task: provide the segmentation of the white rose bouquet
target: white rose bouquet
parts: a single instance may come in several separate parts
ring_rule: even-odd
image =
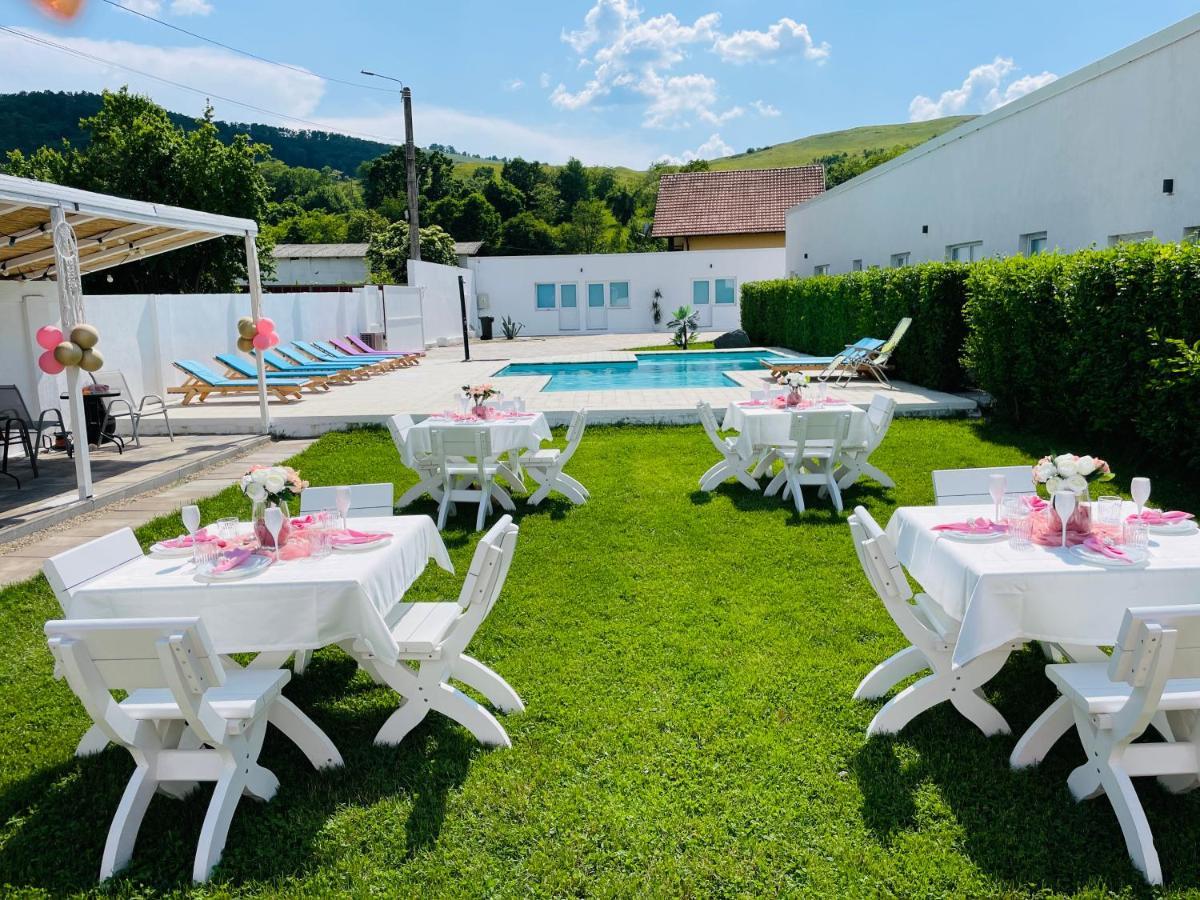
[[[1045,456],[1033,466],[1033,475],[1035,483],[1045,485],[1047,492],[1051,495],[1061,490],[1070,490],[1078,493],[1083,491],[1091,481],[1106,482],[1112,480],[1115,476],[1108,463],[1101,459],[1088,455],[1061,454]]]
[[[803,387],[808,385],[810,381],[809,376],[803,372],[782,372],[777,376],[776,383],[793,391],[796,391]]]
[[[298,472],[294,468],[283,466],[267,466],[255,465],[241,479],[240,486],[243,493],[252,501],[271,501],[277,503],[292,500],[310,485],[301,479]]]

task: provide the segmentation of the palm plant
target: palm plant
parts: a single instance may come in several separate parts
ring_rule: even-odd
[[[684,350],[688,350],[688,345],[695,337],[698,332],[698,313],[689,306],[681,306],[674,311],[673,317],[668,323],[668,327],[676,329],[672,338],[674,344]]]

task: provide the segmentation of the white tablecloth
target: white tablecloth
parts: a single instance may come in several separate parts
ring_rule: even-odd
[[[392,533],[394,537],[386,547],[362,552],[335,551],[323,559],[303,559],[275,563],[259,574],[235,581],[213,582],[197,580],[190,559],[145,556],[104,574],[77,590],[69,603],[69,619],[200,616],[219,654],[315,649],[348,639],[364,639],[379,658],[391,662],[396,660],[397,650],[384,619],[432,559],[448,572],[454,569],[434,522],[427,515],[353,519],[355,530]]]
[[[542,442],[551,438],[551,432],[544,414],[538,412],[524,418],[502,419],[472,422],[461,422],[433,417],[427,418],[411,428],[405,443],[406,465],[413,465],[415,457],[431,453],[430,428],[434,426],[451,428],[458,427],[486,427],[490,432],[492,451],[498,455],[514,450],[528,449],[537,450]]]
[[[1200,604],[1200,534],[1180,536],[1150,535],[1150,563],[1142,569],[1109,569],[1086,564],[1063,549],[1035,546],[1025,551],[1012,550],[1006,539],[990,543],[967,543],[938,536],[931,526],[975,516],[994,516],[991,504],[980,506],[898,508],[887,525],[887,533],[896,546],[899,559],[933,599],[962,624],[953,659],[956,666],[1014,640],[1037,640],[1089,646],[1111,645],[1115,641],[1126,609],[1132,606]],[[1134,510],[1127,502],[1123,515]]]
[[[735,401],[727,406],[721,430],[738,430],[737,449],[744,456],[750,456],[755,446],[786,444],[789,438],[792,410],[769,407],[739,406]],[[851,413],[850,433],[844,445],[846,449],[866,446],[869,425],[865,411],[853,405],[841,403],[809,408],[800,411],[830,411]]]

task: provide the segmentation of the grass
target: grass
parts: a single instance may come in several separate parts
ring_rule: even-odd
[[[671,343],[665,344],[630,348],[630,352],[667,351],[683,352],[681,348]],[[687,350],[711,350],[716,349],[713,341],[696,341],[690,343]]]
[[[593,501],[580,509],[553,500],[535,510],[520,509],[518,553],[503,595],[471,649],[522,693],[528,712],[503,718],[514,749],[485,751],[462,729],[434,714],[398,748],[375,747],[370,739],[396,703],[336,650],[325,650],[285,691],[333,737],[347,761],[344,770],[318,775],[274,732],[262,755],[283,785],[271,803],[241,805],[222,861],[205,895],[563,896],[925,896],[1150,894],[1128,862],[1114,815],[1104,799],[1076,805],[1066,790],[1066,774],[1083,759],[1077,743],[1067,739],[1035,770],[1015,774],[1006,765],[1015,737],[987,739],[949,710],[932,710],[895,738],[866,741],[864,731],[878,705],[851,700],[858,679],[903,642],[859,571],[841,516],[821,504],[804,513],[728,484],[710,495],[696,491],[697,479],[716,457],[699,428],[591,428],[569,469],[592,490]],[[106,830],[132,763],[122,750],[76,761],[71,750],[88,723],[64,684],[53,680],[40,624],[59,610],[41,578],[0,592],[0,883],[4,893],[57,896],[93,890]],[[1049,444],[980,422],[899,420],[876,459],[900,484],[893,492],[865,482],[847,494],[884,522],[896,505],[930,503],[932,467],[1027,463]],[[129,868],[108,890],[121,897],[188,892],[187,876],[207,793],[184,802],[155,798]],[[384,432],[365,430],[326,436],[294,461],[315,484],[390,480],[410,484]],[[1181,893],[1200,889],[1200,797],[1166,795],[1151,782],[1140,786],[1170,885]],[[1038,657],[1030,651],[1014,658],[989,687],[990,695],[1019,734],[1054,698]],[[454,596],[460,581],[431,567],[410,593],[415,600]],[[474,545],[466,510],[444,536],[461,573]],[[1200,492],[1154,474],[1156,499],[1167,504],[1196,504]],[[201,504],[205,518],[248,511],[231,488]],[[173,515],[138,530],[144,544],[180,530]],[[1135,468],[1113,460],[1122,476]]]

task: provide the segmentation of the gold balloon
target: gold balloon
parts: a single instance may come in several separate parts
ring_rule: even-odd
[[[95,327],[87,324],[81,324],[74,327],[69,335],[70,341],[74,343],[84,350],[89,350],[96,346],[99,340],[99,332]]]
[[[84,351],[76,344],[70,341],[64,341],[55,346],[53,354],[57,362],[64,366],[72,366],[79,365]]]
[[[250,352],[253,348],[252,340],[245,337],[239,337],[237,341],[237,348],[243,352]]]
[[[237,328],[240,337],[248,340],[253,338],[257,332],[256,326],[254,320],[249,317],[243,317],[238,320]]]
[[[93,349],[83,349],[80,357],[79,366],[83,371],[92,372],[100,371],[104,364],[103,356],[97,351]]]

